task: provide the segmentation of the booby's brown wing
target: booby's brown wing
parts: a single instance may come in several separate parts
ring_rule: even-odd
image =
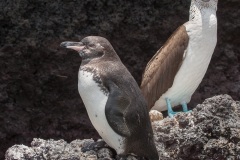
[[[186,29],[184,25],[182,25],[175,31],[163,46],[157,52],[148,63],[143,74],[142,80],[141,87],[142,92],[148,103],[149,108],[151,108],[154,104],[161,96],[164,93],[172,86],[174,79],[174,78],[180,67],[182,63],[183,57],[186,50],[188,44],[189,38],[187,34]]]

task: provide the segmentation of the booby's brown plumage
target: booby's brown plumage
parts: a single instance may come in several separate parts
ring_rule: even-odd
[[[178,105],[182,105],[184,113],[188,111],[187,104],[191,99],[191,97],[201,82],[206,72],[216,45],[217,39],[217,20],[216,13],[218,0],[191,0],[189,21],[180,26],[157,53],[153,57],[148,64],[143,75],[141,87],[143,93],[148,103],[149,108],[160,111],[168,110],[168,113],[171,118],[176,113],[171,108]]]
[[[179,69],[182,63],[184,56],[189,40],[189,38],[187,34],[186,29],[184,25],[182,25],[176,30],[163,46],[157,52],[148,63],[146,68],[143,74],[142,80],[141,87],[142,92],[148,103],[148,106],[150,109],[159,98],[164,93],[172,86],[175,76]],[[175,62],[173,63],[170,62]]]

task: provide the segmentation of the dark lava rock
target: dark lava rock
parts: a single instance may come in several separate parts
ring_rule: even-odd
[[[201,104],[197,105],[197,106],[192,112],[188,113],[181,113],[177,114],[174,118],[166,118],[161,121],[154,122],[153,126],[157,148],[159,152],[162,159],[197,160],[207,159],[208,160],[212,159],[221,160],[227,160],[229,159],[240,160],[240,101],[234,101],[230,96],[226,95],[220,95],[207,99]]]
[[[240,160],[240,101],[234,101],[229,95],[219,95],[205,100],[203,104],[199,104],[191,113],[179,113],[173,118],[166,118],[161,121],[153,122],[153,125],[155,141],[161,160],[210,160],[214,159],[219,160]],[[97,159],[106,160],[111,160],[116,158],[116,154],[109,148],[102,148],[98,150],[87,151],[86,153],[81,152],[81,148],[94,142],[95,141],[89,139],[81,140],[76,140],[68,144],[68,143],[63,140],[56,141],[50,140],[34,139],[30,147],[22,145],[15,145],[8,149],[6,153],[6,160],[16,160],[37,159],[41,160],[46,159],[56,160],[54,159],[69,160],[93,160]],[[135,160],[139,159],[138,157],[128,156],[126,160]]]
[[[85,36],[92,35],[104,36],[110,41],[124,63],[133,75],[136,80],[140,83],[142,72],[149,60],[179,25],[187,21],[190,4],[190,0],[140,0],[136,1],[102,0],[68,1],[54,0],[0,0],[0,7],[0,129],[0,159],[3,159],[6,149],[15,144],[29,144],[35,136],[44,139],[64,139],[69,142],[75,139],[87,139],[91,138],[98,139],[98,135],[90,122],[83,104],[77,90],[77,74],[81,60],[75,52],[66,50],[59,47],[60,42],[68,40],[78,40]],[[221,94],[228,94],[237,100],[240,96],[240,17],[240,0],[219,0],[218,11],[218,43],[210,65],[206,75],[198,89],[193,96],[189,106],[194,107],[208,97]]]

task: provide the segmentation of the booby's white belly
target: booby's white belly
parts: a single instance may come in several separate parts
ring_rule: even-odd
[[[208,39],[196,39],[195,41],[190,39],[190,41],[187,49],[185,58],[181,66],[174,79],[174,81],[172,87],[167,90],[155,103],[152,109],[153,109],[161,111],[167,110],[166,103],[166,98],[169,98],[171,102],[172,107],[184,103],[188,103],[190,100],[192,95],[195,91],[201,82],[205,74],[209,64],[216,44],[216,40],[210,41],[209,43]]]
[[[198,57],[187,57],[182,65],[175,78],[172,86],[167,92],[162,95],[158,101],[157,100],[153,108],[162,111],[167,109],[165,98],[169,98],[171,102],[171,105],[174,106],[184,103],[188,103],[190,100],[192,95],[199,85],[203,78],[206,72],[210,59],[210,57],[201,61],[203,63],[197,63],[197,64],[193,62],[193,59]]]
[[[78,76],[78,88],[79,92],[87,111],[89,117],[93,125],[98,132],[99,134],[104,140],[107,144],[116,150],[118,154],[122,153],[124,148],[124,142],[123,144],[124,139],[123,137],[119,135],[115,132],[113,130],[108,123],[106,118],[105,111],[105,107],[108,97],[108,93],[107,95],[103,93],[100,89],[101,89],[98,85],[93,79],[93,74],[90,72],[80,70]]]

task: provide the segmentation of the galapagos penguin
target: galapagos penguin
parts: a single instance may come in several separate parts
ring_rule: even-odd
[[[108,145],[116,150],[117,154],[124,155],[129,154],[133,154],[153,160],[158,160],[158,154],[154,142],[152,129],[148,112],[147,104],[138,85],[128,70],[122,63],[109,41],[102,37],[94,36],[90,36],[81,40],[81,42],[62,42],[60,46],[67,48],[72,49],[78,52],[82,59],[78,75],[78,90],[85,106],[89,117],[93,125],[100,135]]]

